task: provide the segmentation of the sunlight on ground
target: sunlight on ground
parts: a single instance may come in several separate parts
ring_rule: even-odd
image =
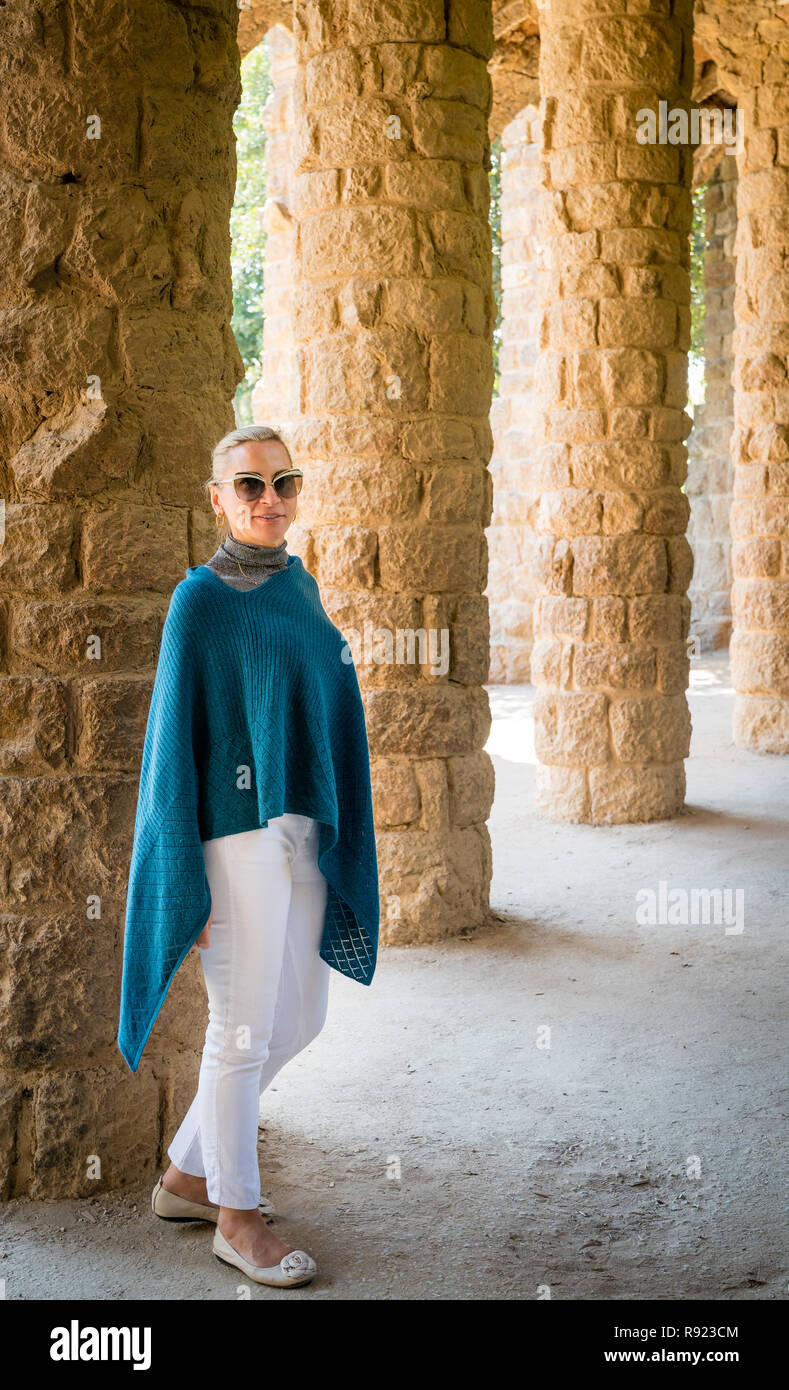
[[[695,695],[733,695],[730,667],[727,655],[716,652],[691,663],[690,674],[690,692]]]
[[[532,685],[489,685],[485,687],[490,697],[492,724],[490,734],[484,749],[492,756],[499,756],[511,762],[536,764],[537,760],[534,745],[534,724],[533,713],[535,690]]]

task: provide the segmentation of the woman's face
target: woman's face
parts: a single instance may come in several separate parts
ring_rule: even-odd
[[[281,498],[270,484],[276,475],[292,467],[286,448],[278,441],[257,441],[237,445],[222,457],[222,479],[232,479],[236,473],[258,473],[268,483],[263,494],[253,502],[245,502],[237,497],[232,482],[225,482],[220,488],[214,485],[210,488],[212,505],[217,515],[226,514],[230,532],[237,541],[273,547],[281,543],[296,514],[298,497]]]

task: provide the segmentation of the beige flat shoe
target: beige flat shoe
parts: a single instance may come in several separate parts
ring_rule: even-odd
[[[152,1192],[151,1205],[153,1213],[163,1220],[174,1222],[206,1221],[216,1224],[219,1212],[219,1207],[192,1202],[163,1188],[161,1176]],[[263,1196],[257,1209],[265,1216],[274,1215],[273,1205]]]
[[[244,1273],[255,1282],[275,1287],[296,1287],[310,1282],[317,1273],[317,1266],[314,1260],[302,1250],[296,1250],[285,1255],[277,1267],[257,1267],[247,1262],[228,1242],[217,1227],[213,1242],[213,1252],[221,1262],[235,1267]]]

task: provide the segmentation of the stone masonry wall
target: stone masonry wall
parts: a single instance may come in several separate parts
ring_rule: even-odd
[[[483,527],[490,521],[490,407],[492,376],[490,337],[494,314],[488,205],[491,13],[479,0],[424,0],[417,6],[331,6],[307,0],[294,11],[300,66],[294,89],[296,257],[294,331],[299,357],[301,408],[293,445],[307,472],[300,503],[302,556],[319,581],[324,603],[340,629],[364,642],[357,664],[370,738],[382,901],[382,940],[401,943],[440,938],[480,924],[487,917],[491,859],[486,823],[493,792],[492,762],[482,750],[491,724],[484,684],[488,669],[487,559]],[[424,632],[409,654],[405,634]],[[423,643],[433,633],[433,656]]]
[[[542,815],[604,824],[676,816],[683,804],[690,725],[686,696],[691,553],[685,534],[689,505],[681,488],[686,476],[689,257],[691,152],[681,146],[637,143],[636,111],[688,103],[692,73],[691,0],[646,9],[627,0],[541,0],[541,75],[545,185],[552,194],[546,224],[550,261],[548,299],[541,338],[540,385],[546,416],[546,441],[538,453],[537,479],[541,494],[538,527],[542,540],[542,590],[536,602],[532,674],[538,693],[535,709],[537,755],[536,803]]]
[[[533,605],[539,589],[539,557],[535,521],[539,500],[534,491],[535,452],[544,427],[535,378],[545,274],[545,247],[540,238],[538,207],[541,195],[538,110],[528,106],[502,131],[501,212],[502,309],[499,394],[490,413],[495,447],[490,469],[493,479],[493,513],[487,539],[490,557],[488,589],[491,625],[490,682],[529,682],[533,629]]]
[[[3,256],[0,265],[0,434],[4,537],[0,550],[0,832],[4,847],[0,897],[0,1196],[84,1196],[152,1174],[194,1091],[205,1024],[204,993],[197,954],[183,965],[136,1076],[131,1075],[116,1045],[125,900],[143,734],[168,595],[190,565],[208,557],[211,517],[200,492],[212,444],[233,422],[231,401],[242,366],[229,329],[231,306],[228,221],[235,179],[231,120],[239,92],[234,0],[204,0],[199,8],[152,0],[85,7],[43,1],[4,6],[0,56]]]
[[[691,508],[688,536],[694,555],[694,570],[689,592],[691,603],[691,632],[702,652],[727,647],[731,633],[731,548],[730,519],[733,479],[731,440],[733,424],[733,391],[731,379],[733,364],[734,294],[737,175],[735,158],[726,156],[710,179],[705,196],[706,247],[704,257],[705,299],[705,401],[696,407],[693,429],[688,441],[689,461],[686,489]]]
[[[731,513],[733,585],[732,681],[735,689],[734,741],[761,753],[789,753],[789,269],[789,63],[789,26],[782,14],[765,27],[753,48],[748,73],[753,84],[739,96],[745,127],[744,152],[738,156],[738,216],[736,254],[734,413],[734,500]]]

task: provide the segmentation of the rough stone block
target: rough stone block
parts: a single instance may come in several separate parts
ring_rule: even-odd
[[[30,600],[14,604],[11,611],[10,644],[17,661],[55,672],[71,671],[86,675],[152,668],[157,660],[164,615],[154,609],[121,600],[95,601],[74,599],[60,603]]]
[[[535,745],[540,762],[567,765],[578,764],[584,766],[607,762],[610,756],[608,729],[606,715],[608,700],[604,694],[552,693],[539,692],[535,702]]]
[[[443,686],[427,687],[422,690],[383,689],[367,692],[364,697],[367,727],[371,750],[376,755],[407,755],[419,757],[444,757],[466,755],[483,747],[489,733],[491,720],[488,694],[482,689],[466,689]]]
[[[26,1068],[76,1065],[96,1048],[112,1048],[116,1034],[118,1005],[116,946],[120,899],[108,897],[101,904],[101,918],[89,916],[87,903],[82,914],[72,910],[61,915],[47,914],[40,918],[7,914],[0,916],[3,968],[0,984],[0,1055],[8,1067]]]
[[[626,644],[609,646],[596,643],[574,645],[572,670],[576,688],[580,690],[607,690],[648,689],[654,687],[657,675],[655,653],[652,649]]]
[[[389,909],[382,924],[382,937],[385,944],[394,945],[420,944],[452,937],[483,925],[488,919],[488,894],[492,868],[492,860],[489,834],[485,825],[429,831],[419,830],[383,832],[377,841],[382,887],[382,901]]]
[[[789,697],[789,635],[782,633],[758,632],[746,632],[735,629],[730,646],[731,672],[732,683],[738,694],[784,698]]]
[[[412,763],[403,759],[387,758],[374,758],[371,765],[371,770],[376,827],[380,830],[407,826],[419,817],[421,808],[419,790]]]
[[[606,348],[654,348],[669,347],[674,344],[677,330],[677,313],[675,304],[667,300],[655,299],[644,300],[634,299],[606,298],[601,300],[599,308],[598,341],[600,346]]]
[[[121,897],[125,891],[131,847],[136,788],[134,782],[92,777],[10,779],[0,779],[0,820],[9,867],[0,896],[9,911],[35,902],[85,904],[90,896]],[[35,855],[30,854],[30,845],[35,845]]]
[[[62,768],[67,757],[68,739],[68,709],[65,684],[61,681],[44,677],[0,676],[0,702],[3,712],[2,738],[0,742],[0,770],[5,774],[47,772]]]
[[[378,540],[376,533],[361,526],[325,527],[316,535],[315,544],[319,578],[319,584],[352,589],[363,589],[372,588],[375,581],[375,569]]]
[[[447,761],[447,771],[450,805],[450,818],[452,825],[461,827],[484,824],[487,820],[493,803],[495,784],[494,766],[490,757],[485,751],[479,751],[464,757],[450,757]]]
[[[538,764],[535,773],[535,809],[538,815],[551,819],[576,823],[588,820],[590,808],[586,769]]]
[[[643,764],[672,762],[687,756],[689,751],[691,727],[689,710],[684,695],[670,697],[656,696],[621,697],[611,703],[610,718],[613,747],[617,758],[622,762]]]
[[[665,544],[662,540],[645,536],[610,538],[584,537],[573,540],[573,592],[582,596],[609,595],[631,596],[665,590],[668,577]]]
[[[435,593],[470,590],[478,592],[484,583],[483,566],[484,562],[483,549],[484,537],[481,532],[469,527],[408,527],[382,526],[378,532],[378,550],[380,582],[384,589],[395,592],[401,589]]]
[[[86,679],[77,686],[75,692],[79,710],[77,760],[92,771],[114,767],[139,774],[143,742],[153,682],[147,678],[128,680],[122,678]]]
[[[126,592],[149,589],[169,594],[184,575],[189,562],[187,530],[188,511],[182,507],[154,508],[125,504],[108,507],[99,512],[89,512],[83,524],[83,551],[84,583],[95,592],[117,591]]]
[[[589,769],[589,782],[592,822],[598,824],[625,824],[675,818],[680,813],[685,799],[685,770],[682,761],[657,767],[622,767],[614,765]]]
[[[764,697],[738,694],[735,703],[733,726],[733,737],[736,744],[761,754],[786,755],[789,751],[789,698]]]
[[[652,594],[634,597],[628,599],[628,618],[630,639],[635,642],[658,642],[679,641],[682,637],[682,606],[680,596],[672,594]]]
[[[0,586],[12,590],[42,594],[58,594],[73,587],[76,582],[76,571],[74,553],[74,513],[70,507],[54,503],[44,505],[26,502],[5,504],[5,533],[0,549]]]
[[[147,1064],[142,1065],[138,1074],[132,1077],[121,1060],[116,1067],[107,1066],[45,1074],[37,1085],[35,1099],[35,1121],[36,1145],[33,1179],[29,1195],[38,1199],[88,1196],[153,1177],[159,1149],[159,1087]],[[100,1164],[100,1177],[89,1176]]]

